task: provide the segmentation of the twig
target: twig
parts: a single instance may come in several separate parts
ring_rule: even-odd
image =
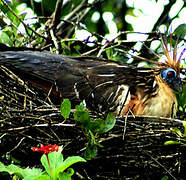
[[[174,177],[168,169],[164,166],[157,160],[146,151],[142,150],[142,152],[143,152],[147,155],[160,166],[171,176],[174,180],[176,180],[178,179]]]
[[[90,55],[95,52],[99,50],[100,48],[101,47],[97,47],[93,49],[82,54],[80,55],[82,56],[86,56]]]
[[[17,145],[9,151],[6,153],[8,154],[13,151],[17,148],[18,148],[18,147],[22,142],[25,138],[24,136],[22,139],[21,137],[21,139]]]
[[[27,92],[27,90],[33,94],[35,95],[35,93],[31,90],[29,89],[27,85],[26,85],[22,79],[21,79],[15,74],[7,68],[5,66],[1,65],[0,68],[2,71],[12,79],[16,81],[17,81],[22,87],[23,85],[26,90]]]
[[[2,130],[0,130],[0,132],[6,131],[7,132],[12,131],[16,131],[28,129],[38,127],[47,127],[50,125],[47,123],[43,124],[39,124],[28,126],[24,126],[15,128],[11,128]],[[50,124],[51,127],[62,127],[60,126],[65,127],[75,127],[75,124],[71,124],[57,123],[53,123],[55,124]]]
[[[80,5],[75,8],[72,12],[67,15],[64,19],[66,22],[68,20],[75,14],[83,7],[87,4],[87,0],[83,0]],[[62,21],[57,27],[57,29],[59,29],[64,25],[64,21]]]
[[[59,54],[60,49],[59,46],[57,38],[55,37],[53,29],[49,29],[51,30],[49,31],[53,42],[56,49],[56,54]]]
[[[60,22],[60,17],[61,9],[63,2],[62,0],[57,0],[56,5],[56,7],[54,13],[52,15],[52,22],[50,26],[49,27],[50,36],[51,36],[53,42],[56,49],[56,53],[59,54],[61,51],[61,43],[57,41],[59,40],[57,38],[54,33],[54,32],[56,28],[57,23]],[[51,22],[51,20],[50,18],[47,22],[47,23]]]
[[[31,6],[34,12],[35,12],[35,10],[34,1],[32,0],[30,0]]]
[[[125,118],[124,122],[123,131],[123,141],[125,139],[126,129],[127,120],[129,112],[130,111],[128,111]]]
[[[179,119],[171,118],[162,117],[152,116],[135,116],[136,120],[138,118],[145,118],[152,119],[161,120],[165,120],[171,122],[171,121],[174,122],[174,121],[182,124],[183,121]],[[121,123],[123,121],[126,116],[121,117],[123,118],[116,118],[116,120],[121,120]],[[130,118],[128,117],[133,118],[133,115],[129,115],[126,117]]]
[[[17,15],[16,14],[12,9],[6,2],[5,0],[2,0],[3,4],[9,9],[9,12],[10,10],[12,14],[24,25],[25,29],[27,28],[33,32],[40,37],[44,38],[42,39],[46,39],[48,38],[44,36],[33,29],[25,24],[24,21],[22,21],[20,17]]]
[[[60,15],[63,3],[63,0],[57,0],[55,10],[52,16],[53,16],[52,21],[51,27],[54,26],[55,26],[59,23],[57,22],[60,22]]]
[[[105,48],[108,46],[108,43],[105,43],[101,48],[97,55],[97,57],[100,57]]]
[[[160,25],[164,23],[165,23],[165,21],[168,17],[168,13],[166,12],[170,12],[170,10],[174,4],[175,4],[176,0],[173,0],[169,1],[169,2],[164,8],[163,12],[162,13],[156,22],[152,30],[153,31],[157,31]]]

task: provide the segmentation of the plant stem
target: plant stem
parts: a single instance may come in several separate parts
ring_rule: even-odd
[[[49,169],[51,176],[50,174],[50,179],[52,180],[52,172],[49,160],[48,155],[49,154],[46,154],[48,165]]]

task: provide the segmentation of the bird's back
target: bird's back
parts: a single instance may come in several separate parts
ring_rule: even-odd
[[[149,99],[153,100],[158,94],[159,83],[156,83],[156,74],[152,68],[138,68],[131,66],[124,65],[114,62],[94,57],[69,57],[46,52],[28,51],[6,51],[0,53],[0,64],[8,68],[19,75],[26,80],[31,81],[37,85],[45,84],[48,88],[52,87],[59,92],[60,96],[64,98],[68,98],[73,102],[78,103],[83,100],[89,108],[97,112],[103,113],[113,111],[118,115],[125,115],[130,109],[134,114],[141,115],[155,115],[152,110],[153,108],[157,108],[157,106],[153,107],[153,103],[150,103]],[[163,112],[156,115],[159,116],[163,116]],[[170,116],[171,112],[167,114],[164,116],[169,116]]]

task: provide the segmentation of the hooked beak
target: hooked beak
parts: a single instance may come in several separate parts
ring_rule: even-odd
[[[182,79],[177,79],[173,81],[172,84],[172,89],[176,91],[181,93],[183,90],[183,84],[181,80]]]

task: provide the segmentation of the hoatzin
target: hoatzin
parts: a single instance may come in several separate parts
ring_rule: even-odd
[[[145,115],[163,117],[172,117],[176,115],[177,109],[177,100],[174,91],[182,92],[182,83],[180,77],[180,67],[179,67],[181,56],[178,59],[176,55],[177,51],[176,46],[173,52],[170,53],[166,44],[162,40],[164,52],[167,59],[164,63],[158,63],[156,60],[156,65],[151,68],[138,68],[94,57],[69,57],[46,52],[30,51],[15,51],[6,46],[3,51],[0,52],[0,64],[6,67],[12,71],[20,75],[27,80],[32,82],[46,90],[49,90],[52,86],[55,90],[54,94],[60,93],[60,97],[68,98],[73,102],[77,103],[83,100],[89,108],[98,112],[106,112],[111,111],[115,112],[117,116],[124,116],[129,110],[135,115]]]

